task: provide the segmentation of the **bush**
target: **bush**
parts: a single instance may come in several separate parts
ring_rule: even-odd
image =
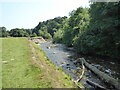
[[[60,43],[62,43],[63,33],[63,31],[62,30],[58,30],[58,31],[54,33],[53,42]]]
[[[52,37],[50,34],[50,33],[47,32],[47,30],[42,31],[41,29],[40,33],[40,37],[41,36],[45,39],[50,39],[51,41]]]

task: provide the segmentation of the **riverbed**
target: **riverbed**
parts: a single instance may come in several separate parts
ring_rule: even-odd
[[[76,73],[79,72],[81,69],[78,68],[81,67],[80,63],[77,63],[76,65],[75,61],[77,58],[82,57],[86,58],[88,62],[89,62],[94,66],[99,68],[100,67],[104,70],[102,71],[117,79],[119,79],[119,77],[118,77],[120,74],[118,67],[119,67],[119,63],[111,61],[110,62],[103,59],[94,58],[89,56],[88,57],[84,56],[78,55],[73,51],[69,49],[70,50],[66,49],[69,48],[62,44],[54,44],[51,42],[44,42],[46,43],[41,43],[40,45],[45,52],[48,58],[55,64],[59,67],[62,67],[64,71],[65,72],[71,76],[74,80],[77,80],[79,78],[79,74]],[[95,75],[89,70],[86,70],[85,73],[86,77],[92,81],[94,81],[96,83],[100,84],[102,86],[106,87],[106,88],[110,86],[107,86]],[[86,88],[95,88],[95,87],[85,82],[85,80],[82,81],[82,82]]]

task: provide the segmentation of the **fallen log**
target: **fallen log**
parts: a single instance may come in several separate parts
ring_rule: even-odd
[[[106,88],[92,81],[88,79],[86,81],[90,84],[95,87],[97,87],[103,90],[106,90]]]
[[[119,81],[109,76],[103,72],[99,70],[98,69],[87,62],[86,61],[84,58],[79,58],[81,62],[82,63],[89,69],[97,75],[99,76],[99,78],[110,84],[116,88],[116,89],[120,90],[120,83],[118,82]]]
[[[103,90],[106,90],[106,88],[92,81],[88,79],[86,81],[93,86],[99,88]],[[83,60],[82,63],[82,73],[79,78],[79,80],[78,78],[75,83],[79,88],[79,86],[76,82],[78,82],[82,79],[85,72],[85,67],[83,63]]]

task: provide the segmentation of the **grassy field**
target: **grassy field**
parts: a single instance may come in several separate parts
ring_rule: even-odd
[[[2,39],[0,39],[0,90],[1,90],[2,86],[2,61],[1,63],[2,59]]]
[[[70,80],[71,78],[67,75],[59,68],[58,68],[53,64],[50,61],[46,56],[42,49],[38,46],[31,43],[25,38],[5,38],[3,39],[2,40],[2,77],[2,88],[75,88],[75,87],[72,81]]]

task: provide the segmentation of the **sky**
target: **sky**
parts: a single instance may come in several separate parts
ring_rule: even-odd
[[[59,16],[68,16],[70,11],[75,10],[79,7],[81,6],[84,7],[89,7],[89,5],[88,0],[0,0],[0,27],[4,26],[5,28],[6,26],[7,30],[9,30],[15,28],[23,28],[28,29],[29,27],[29,29],[33,28],[38,25],[39,22],[45,21],[49,19],[52,19]]]

